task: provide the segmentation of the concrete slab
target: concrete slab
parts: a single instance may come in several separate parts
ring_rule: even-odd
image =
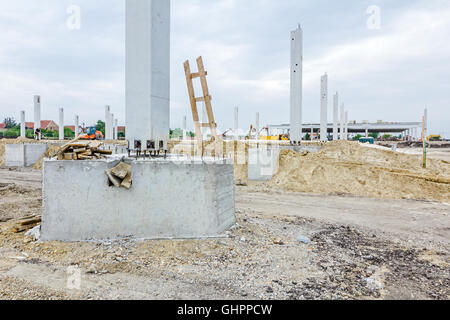
[[[153,160],[125,160],[133,167],[133,184],[130,190],[108,186],[105,170],[114,167],[119,161],[63,161],[45,160],[43,168],[43,185],[42,240],[76,241],[105,240],[126,238],[149,239],[179,239],[213,237],[219,236],[235,224],[234,181],[234,169],[233,164],[223,160],[219,161],[212,159],[206,162],[199,159],[190,162],[176,158]]]
[[[32,165],[36,163],[46,151],[48,148],[48,144],[5,144],[5,163],[6,167],[27,167]]]

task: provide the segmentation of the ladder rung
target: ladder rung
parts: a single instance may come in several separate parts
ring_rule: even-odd
[[[212,127],[211,126],[211,124],[209,123],[201,123],[200,126],[206,128]],[[214,122],[213,127],[217,128],[217,124],[215,123]]]
[[[202,74],[198,73],[192,73],[191,75],[191,79],[197,78],[202,76]],[[204,75],[207,76],[207,73],[206,70]]]
[[[206,102],[205,99],[205,97],[198,97],[200,98],[195,98],[196,102]],[[212,100],[212,96],[206,96],[206,99],[209,99],[210,101]]]

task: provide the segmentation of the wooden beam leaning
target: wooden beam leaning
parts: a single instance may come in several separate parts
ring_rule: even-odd
[[[203,155],[203,144],[202,133],[201,129],[200,122],[194,88],[192,80],[193,79],[193,75],[191,72],[189,61],[187,60],[184,64],[184,66],[188,91],[191,107],[193,118],[195,130],[195,134],[197,143],[197,155]]]
[[[208,85],[206,80],[206,76],[207,72],[205,70],[202,58],[201,56],[197,58],[198,72],[200,75],[200,79],[203,92],[203,96],[209,120],[210,127],[211,133],[212,138],[216,141],[218,141],[217,130],[216,131],[217,125],[215,122],[214,115],[212,108],[209,90]]]

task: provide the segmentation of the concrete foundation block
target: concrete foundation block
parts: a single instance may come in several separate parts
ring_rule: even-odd
[[[170,159],[164,160],[130,160],[125,161],[133,166],[133,184],[130,190],[108,186],[105,171],[117,165],[119,161],[63,161],[45,160],[43,168],[43,189],[42,240],[47,241],[57,240],[67,241],[111,240],[125,238],[148,239],[171,239],[202,238],[219,236],[235,224],[234,165],[223,160],[206,163],[202,161],[189,162]]]
[[[48,149],[48,144],[5,144],[5,165],[8,167],[27,167],[32,165],[36,163]]]

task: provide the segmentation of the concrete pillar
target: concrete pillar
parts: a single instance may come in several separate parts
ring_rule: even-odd
[[[365,137],[368,138],[369,138],[369,131],[368,126],[366,126],[365,133]]]
[[[339,104],[338,106],[339,100],[339,95],[337,91],[336,94],[334,96],[334,103],[333,122],[333,140],[338,140],[339,138],[339,127],[338,129],[339,123]]]
[[[428,109],[425,109],[424,111],[425,123],[425,127],[424,125],[425,131],[426,134],[428,130]]]
[[[325,75],[321,77],[321,114],[320,135],[320,139],[323,143],[328,141],[328,108],[327,110],[328,104],[328,77],[326,73]]]
[[[183,119],[183,140],[187,140],[187,116],[184,116]]]
[[[20,127],[21,129],[20,128],[21,136],[22,138],[26,138],[26,130],[25,115],[25,111],[21,111],[21,123]]]
[[[291,32],[291,74],[290,103],[291,107],[290,122],[290,139],[292,144],[301,144],[302,136],[302,89],[303,81],[302,77],[303,65],[303,32],[299,24],[297,29]]]
[[[36,129],[41,129],[41,97],[37,95],[35,96],[34,97],[34,131],[38,130]]]
[[[260,113],[256,113],[256,120],[255,124],[256,132],[256,138],[254,139],[259,140],[260,126]]]
[[[239,140],[239,108],[237,107],[235,107],[234,118],[234,138],[235,140]]]
[[[312,125],[311,132],[311,141],[315,140],[314,139],[314,128]]]
[[[79,124],[79,117],[77,114],[75,117],[75,138],[78,137],[79,133],[80,135]]]
[[[135,141],[141,141],[142,150],[147,150],[147,141],[154,142],[155,150],[168,150],[170,124],[170,0],[126,0],[126,118],[127,138],[130,148],[134,148]]]
[[[114,128],[114,140],[118,140],[118,119],[115,119]]]
[[[345,114],[345,138],[343,139],[348,140],[349,134],[348,125],[349,127],[349,122],[348,111],[346,111]]]
[[[111,125],[110,123],[111,115],[110,113],[111,109],[109,105],[106,105],[105,108],[105,140],[110,140],[110,129]]]
[[[340,140],[345,140],[345,106],[343,103],[341,106],[340,129]]]
[[[115,133],[113,132],[115,131],[114,128],[114,123],[115,121],[114,114],[111,113],[111,117],[110,121],[111,125],[110,134],[110,139],[113,140],[114,138]]]
[[[65,109],[61,108],[59,110],[59,140],[64,140],[64,110]]]

